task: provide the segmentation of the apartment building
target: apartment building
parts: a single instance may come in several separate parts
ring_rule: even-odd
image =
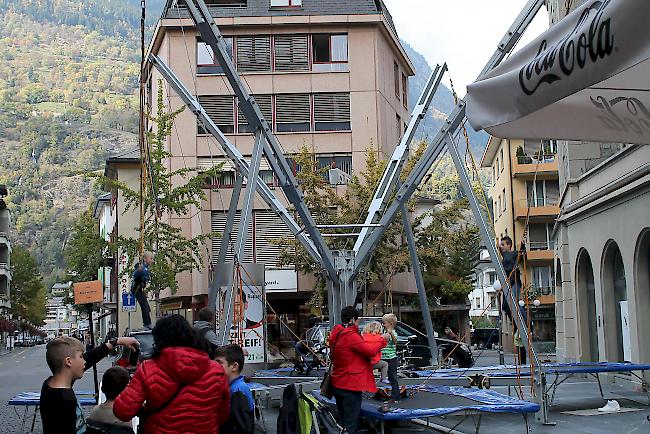
[[[0,314],[8,314],[11,308],[10,293],[10,287],[12,278],[10,257],[12,249],[9,235],[10,221],[10,213],[3,198],[8,195],[8,191],[5,185],[0,185]]]
[[[382,1],[368,0],[215,0],[206,2],[229,46],[236,68],[255,97],[288,156],[305,146],[316,152],[319,167],[337,168],[349,175],[364,170],[366,149],[371,149],[384,156],[398,143],[410,115],[408,108],[408,78],[414,74],[414,68],[400,44],[393,22]],[[171,1],[165,6],[148,51],[159,56],[198,98],[210,116],[233,144],[246,156],[252,153],[253,138],[249,127],[238,108],[236,99],[210,49],[200,38],[182,1],[177,6]],[[171,219],[188,236],[223,230],[235,176],[233,168],[213,138],[206,133],[187,109],[179,116],[169,141],[169,168],[191,167],[200,170],[224,163],[222,174],[209,186],[208,197],[202,208]],[[272,240],[290,235],[283,222],[257,197],[243,261],[266,263],[268,298],[285,323],[297,324],[315,283],[313,276],[302,275],[290,268],[279,267],[277,263],[279,248]],[[208,271],[179,275],[180,290],[174,295],[163,294],[162,310],[186,314],[204,305],[207,299]],[[137,186],[137,155],[132,153],[111,159],[106,169],[121,179],[130,179]],[[118,213],[116,231],[127,235],[133,226],[126,222],[137,222],[137,216],[123,215],[123,197],[114,199]],[[155,101],[161,77],[155,69],[150,69],[147,77],[148,101]],[[181,108],[183,103],[163,80],[163,93],[171,109]],[[262,159],[261,175],[272,189],[277,186],[267,161]],[[206,267],[218,254],[221,239],[214,239],[204,260]]]
[[[480,318],[488,320],[491,324],[496,326],[499,312],[498,298],[493,285],[497,279],[496,275],[496,271],[492,264],[488,250],[482,246],[479,251],[479,259],[474,271],[474,288],[468,297],[470,301],[471,306],[469,314],[472,319],[478,319]],[[477,327],[476,322],[473,326]]]
[[[560,361],[597,361],[646,363],[650,361],[650,335],[646,332],[650,327],[650,225],[648,221],[650,206],[650,146],[645,146],[579,141],[558,141],[560,207],[561,211],[553,235],[555,244],[557,343],[557,356]],[[582,0],[565,1],[547,0],[551,26],[586,1]]]
[[[549,350],[548,345],[555,341],[555,289],[553,259],[553,243],[552,234],[554,223],[559,213],[559,192],[557,147],[554,141],[525,140],[521,139],[504,139],[492,137],[488,143],[481,162],[481,167],[490,168],[492,175],[492,185],[490,189],[490,196],[493,202],[492,215],[496,235],[499,239],[505,236],[511,237],[517,249],[525,238],[526,253],[526,262],[520,264],[520,269],[525,272],[522,277],[531,297],[540,301],[541,305],[537,308],[533,308],[531,316],[535,324],[535,339],[545,351]],[[506,343],[510,340],[505,338]]]

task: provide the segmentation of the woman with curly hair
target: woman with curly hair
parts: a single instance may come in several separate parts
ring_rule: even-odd
[[[141,363],[128,386],[116,399],[113,408],[114,414],[120,419],[126,421],[139,415],[143,433],[174,433],[217,434],[221,424],[225,422],[229,414],[229,385],[223,368],[216,362],[209,359],[205,342],[181,315],[170,315],[158,320],[152,332],[154,340],[154,351],[151,359]]]

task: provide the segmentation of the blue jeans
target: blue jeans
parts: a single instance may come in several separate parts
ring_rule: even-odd
[[[397,357],[387,360],[388,364],[388,379],[391,385],[391,399],[396,400],[400,400],[400,389],[399,385],[397,372],[399,363],[399,359],[400,358]]]

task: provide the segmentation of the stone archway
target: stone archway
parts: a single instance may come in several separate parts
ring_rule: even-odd
[[[596,309],[596,302],[594,276],[591,259],[586,249],[581,249],[578,254],[576,262],[576,278],[578,317],[581,355],[580,360],[584,362],[595,361],[599,361],[598,338],[598,325]]]
[[[611,240],[606,243],[603,253],[601,286],[603,309],[603,325],[605,336],[605,349],[608,362],[621,362],[625,360],[624,349],[625,340],[624,335],[624,329],[629,328],[628,320],[630,316],[621,316],[621,309],[627,306],[627,284],[625,274],[625,268],[619,246],[615,241]]]
[[[650,361],[650,334],[646,331],[650,330],[650,228],[646,228],[640,233],[635,251],[635,266],[634,270],[637,317],[638,342],[636,344],[639,351],[639,361],[643,363]]]

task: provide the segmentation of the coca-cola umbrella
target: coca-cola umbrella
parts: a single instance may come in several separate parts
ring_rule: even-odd
[[[588,1],[483,77],[467,87],[467,116],[471,125],[477,130],[484,129],[494,136],[503,138],[552,139],[568,139],[645,144],[650,144],[650,0],[589,0]]]

